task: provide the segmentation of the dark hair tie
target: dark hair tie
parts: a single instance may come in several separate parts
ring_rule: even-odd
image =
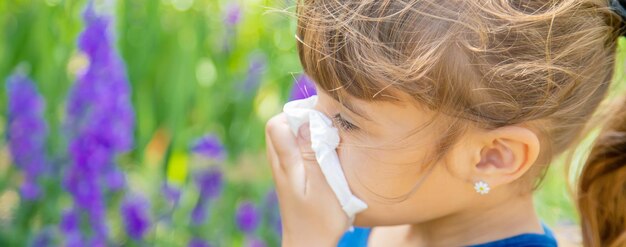
[[[611,7],[617,14],[621,16],[623,21],[626,20],[626,0],[610,0],[610,5]]]
[[[610,5],[611,9],[621,17],[621,28],[620,32],[622,35],[626,34],[626,28],[624,27],[626,23],[626,0],[610,0]]]

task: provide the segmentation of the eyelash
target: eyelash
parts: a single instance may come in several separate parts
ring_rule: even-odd
[[[359,129],[358,126],[357,126],[346,120],[342,118],[340,114],[336,114],[334,117],[334,120],[339,123],[339,125],[343,130],[350,131],[354,131]]]

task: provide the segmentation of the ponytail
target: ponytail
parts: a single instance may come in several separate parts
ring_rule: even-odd
[[[626,96],[618,102],[615,108],[606,112],[610,118],[604,120],[606,124],[597,138],[582,169],[577,185],[577,202],[581,220],[581,224],[584,246],[593,247],[622,247],[626,246]],[[626,34],[626,0],[609,0],[611,8],[621,17],[620,30],[621,35]]]
[[[625,101],[621,101],[621,105],[602,131],[592,148],[585,164],[578,182],[577,201],[580,214],[584,246],[596,246],[621,247],[626,246],[626,106]]]

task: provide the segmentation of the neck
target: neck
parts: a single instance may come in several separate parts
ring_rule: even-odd
[[[445,217],[429,221],[411,225],[410,233],[415,239],[419,239],[423,246],[464,246],[489,242],[525,233],[536,233],[543,234],[543,229],[534,209],[532,195],[528,194],[520,197],[486,201],[482,204]]]

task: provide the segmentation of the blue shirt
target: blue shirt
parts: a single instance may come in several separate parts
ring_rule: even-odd
[[[481,244],[469,246],[470,247],[513,247],[554,247],[558,246],[555,238],[551,230],[546,225],[542,223],[544,234],[528,233],[518,235],[507,238]],[[346,232],[340,240],[337,247],[366,247],[371,229],[372,228],[361,228],[355,227],[354,232]]]

